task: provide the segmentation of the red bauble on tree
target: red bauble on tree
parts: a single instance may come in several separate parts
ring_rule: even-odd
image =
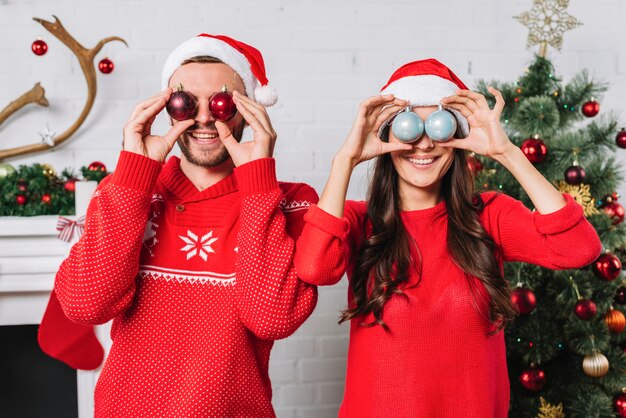
[[[100,71],[104,74],[110,74],[114,69],[114,63],[108,58],[104,58],[98,63],[98,67]]]
[[[536,298],[534,293],[530,289],[519,287],[512,292],[511,297],[511,301],[516,307],[518,311],[521,315],[528,315],[535,309],[536,305]]]
[[[622,128],[618,133],[616,136],[616,145],[621,148],[626,148],[626,129],[624,128]]]
[[[592,318],[596,315],[597,311],[596,305],[593,301],[585,299],[580,299],[575,306],[575,312],[576,316],[583,320],[588,320]]]
[[[28,185],[28,183],[24,180],[19,180],[16,185],[18,191],[22,192],[22,193],[27,191]]]
[[[49,193],[48,195],[47,193],[43,195],[42,194],[41,201],[43,203],[49,205],[52,203],[52,198]]]
[[[613,405],[619,417],[626,418],[626,393],[622,393],[615,397]]]
[[[107,170],[105,165],[101,162],[95,161],[96,162],[92,162],[88,167],[88,170],[94,172],[106,172]]]
[[[216,93],[211,96],[209,103],[209,110],[214,118],[221,121],[225,121],[229,120],[235,116],[237,112],[237,109],[232,97],[232,95],[228,92],[226,84],[224,85],[221,92]]]
[[[40,56],[44,55],[47,51],[48,50],[48,46],[46,42],[41,39],[38,39],[32,43],[31,48],[34,54]]]
[[[69,192],[75,192],[76,184],[77,179],[73,178],[69,178],[64,184],[64,189]]]
[[[543,162],[547,155],[548,150],[545,144],[541,139],[537,138],[528,138],[522,143],[520,148],[526,157],[534,164]]]
[[[178,84],[175,92],[171,94],[166,104],[166,109],[169,115],[174,119],[180,121],[190,119],[194,117],[197,111],[197,103],[194,97],[189,93],[185,91],[182,84]]]
[[[16,203],[21,206],[25,205],[27,201],[27,199],[25,195],[19,194],[20,195],[16,195]]]
[[[574,165],[569,167],[564,174],[564,179],[568,184],[577,185],[581,184],[586,182],[586,173],[584,169],[576,163]]]
[[[523,371],[518,379],[524,388],[530,391],[536,392],[541,390],[545,385],[546,381],[546,377],[544,371],[536,367],[530,367],[532,368]]]
[[[583,114],[587,117],[592,117],[596,116],[599,112],[600,110],[600,106],[598,102],[593,99],[589,101],[584,103],[581,109]]]
[[[620,259],[614,255],[609,253],[604,253],[599,256],[593,264],[593,270],[596,275],[603,280],[607,281],[611,281],[616,279],[620,274],[622,265]]]
[[[619,197],[617,193],[613,193],[612,195],[607,195],[602,198],[603,204],[600,206],[604,211],[613,221],[613,226],[623,222],[625,214],[624,208],[621,204],[617,202],[618,197]]]
[[[618,310],[612,308],[605,314],[605,322],[610,331],[616,334],[623,332],[626,325],[626,318],[623,313]]]
[[[621,286],[617,289],[614,297],[614,301],[617,305],[618,304],[622,305],[626,303],[626,287]]]

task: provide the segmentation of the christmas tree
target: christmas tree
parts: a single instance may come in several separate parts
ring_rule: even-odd
[[[615,417],[622,392],[626,387],[625,318],[622,312],[626,310],[626,282],[621,276],[621,261],[626,235],[624,224],[624,210],[615,191],[622,178],[613,154],[619,147],[626,148],[626,130],[618,131],[617,117],[609,112],[600,112],[599,100],[607,85],[591,80],[586,70],[582,71],[566,84],[561,83],[550,60],[538,55],[523,75],[514,83],[479,82],[477,90],[489,97],[487,86],[492,85],[502,92],[507,104],[502,114],[502,122],[512,141],[519,146],[539,171],[561,191],[572,195],[585,208],[585,215],[598,232],[605,250],[599,259],[586,268],[576,270],[554,271],[522,263],[506,263],[505,276],[511,283],[513,301],[521,314],[506,328],[507,351],[511,393],[510,417],[543,417],[549,405],[562,406],[565,416],[573,418]],[[491,160],[471,156],[470,167],[475,173],[477,190],[498,190],[520,200],[529,208],[533,208],[532,203],[520,185],[506,169]]]

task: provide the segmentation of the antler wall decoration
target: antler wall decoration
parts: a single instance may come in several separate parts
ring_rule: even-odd
[[[128,46],[125,40],[116,36],[108,37],[99,41],[96,46],[90,49],[85,48],[72,37],[63,26],[57,17],[53,16],[56,21],[52,22],[37,18],[33,18],[69,48],[77,57],[86,80],[88,89],[88,96],[82,111],[75,122],[65,131],[54,137],[51,143],[43,143],[39,142],[28,145],[7,149],[0,149],[0,160],[21,155],[29,154],[49,149],[66,141],[70,136],[76,132],[83,123],[91,110],[97,93],[97,84],[94,60],[97,54],[107,42],[119,41]],[[9,104],[0,113],[0,124],[22,107],[30,103],[34,103],[44,106],[48,105],[44,90],[38,82],[31,90]]]

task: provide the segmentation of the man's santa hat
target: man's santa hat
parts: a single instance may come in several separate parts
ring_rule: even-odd
[[[381,90],[380,94],[392,94],[397,98],[409,101],[412,107],[439,105],[442,98],[452,95],[459,89],[467,89],[466,85],[447,67],[433,58],[411,62],[404,65],[394,72],[387,83]],[[466,137],[469,133],[469,124],[465,117],[457,110],[444,106],[444,108],[452,113],[457,120],[458,124],[457,136]]]
[[[162,73],[162,88],[164,89],[168,86],[170,77],[185,60],[198,56],[209,56],[219,59],[234,70],[241,78],[244,84],[246,95],[264,106],[271,106],[277,102],[277,94],[274,88],[268,85],[263,58],[260,51],[249,45],[226,36],[220,35],[212,35],[203,33],[180,44],[169,56],[165,62]]]

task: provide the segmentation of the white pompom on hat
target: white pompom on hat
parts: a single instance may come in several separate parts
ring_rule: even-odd
[[[380,95],[393,94],[395,97],[409,101],[412,107],[439,105],[442,98],[452,95],[459,89],[467,89],[466,85],[447,67],[436,59],[432,58],[410,62],[404,65],[395,71],[386,84],[381,90]],[[445,109],[453,113],[458,123],[458,133],[465,138],[469,133],[469,122],[458,110],[443,106]]]
[[[244,84],[246,95],[264,106],[273,106],[277,101],[277,94],[275,89],[269,85],[261,52],[252,46],[223,35],[212,35],[203,33],[182,43],[168,56],[163,67],[162,76],[162,89],[166,88],[172,75],[181,65],[186,60],[198,56],[209,56],[219,59],[234,70],[241,78]]]

